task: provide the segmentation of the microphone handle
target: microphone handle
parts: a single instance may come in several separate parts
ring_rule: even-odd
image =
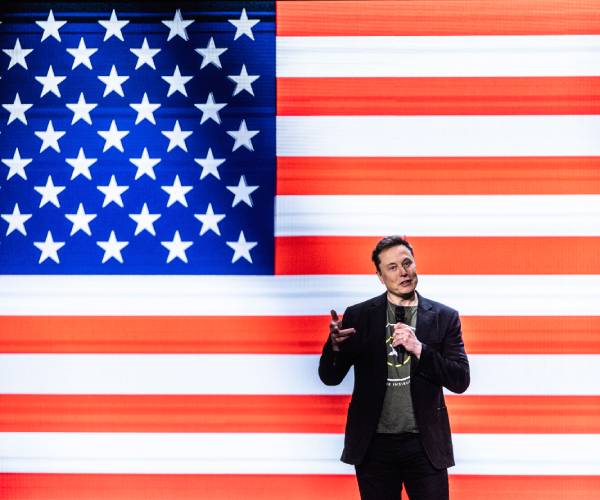
[[[395,310],[395,318],[396,322],[404,323],[405,319],[405,312],[403,306],[397,306]],[[401,345],[399,345],[394,348],[398,357],[398,358],[403,365],[404,362],[404,358],[406,354],[406,349]]]

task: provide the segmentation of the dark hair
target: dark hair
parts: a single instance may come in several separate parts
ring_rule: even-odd
[[[372,260],[375,265],[377,272],[379,272],[379,268],[380,260],[379,256],[381,252],[387,249],[395,246],[402,245],[406,247],[414,258],[414,253],[413,249],[411,245],[406,239],[396,235],[385,237],[378,242],[374,249],[372,253]]]

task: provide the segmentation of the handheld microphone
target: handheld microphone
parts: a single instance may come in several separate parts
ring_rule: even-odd
[[[396,323],[405,323],[405,311],[404,307],[400,306],[396,306],[395,311],[395,319]],[[401,345],[395,346],[395,349],[401,364],[403,365],[406,352],[405,348]]]

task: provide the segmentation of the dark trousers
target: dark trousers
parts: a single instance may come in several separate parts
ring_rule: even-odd
[[[449,500],[447,469],[437,469],[433,467],[426,456],[418,435],[407,433],[405,434],[376,434],[362,463],[356,466],[356,473],[360,492],[362,500],[400,500],[404,486],[410,500]]]

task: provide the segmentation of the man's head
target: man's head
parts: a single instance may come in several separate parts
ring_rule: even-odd
[[[418,281],[415,259],[412,247],[408,241],[398,236],[388,236],[379,241],[372,253],[372,260],[375,265],[377,274],[382,284],[384,284],[390,294],[405,299],[411,298],[414,294]]]

